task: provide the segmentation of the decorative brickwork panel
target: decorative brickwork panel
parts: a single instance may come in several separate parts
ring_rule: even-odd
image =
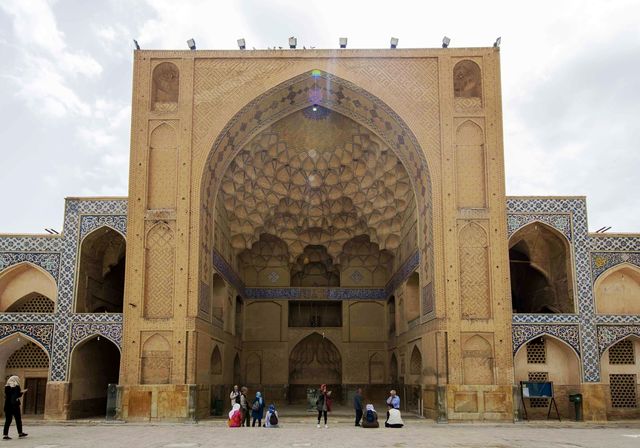
[[[172,229],[166,223],[158,223],[147,233],[146,255],[145,300],[144,315],[148,318],[167,318],[172,316],[173,312],[174,282],[175,250],[175,243]]]
[[[611,406],[614,408],[637,408],[637,375],[633,374],[611,374],[609,378],[610,382]]]
[[[175,208],[176,202],[177,164],[177,153],[178,153],[176,132],[173,127],[165,122],[163,122],[153,130],[150,137],[149,160],[149,174],[147,190],[147,209],[156,209]]]
[[[635,355],[634,351],[633,340],[626,339],[617,343],[609,348],[609,364],[624,365],[631,365],[635,364]]]
[[[49,369],[49,359],[45,351],[36,344],[30,342],[25,345],[13,353],[8,359],[6,365],[6,369]]]
[[[158,112],[174,112],[178,109],[179,89],[179,71],[176,65],[170,62],[162,62],[155,67],[153,71],[152,79],[151,110]]]
[[[536,339],[536,340],[529,342],[526,346],[527,364],[546,364],[546,346],[544,340],[541,338]]]
[[[418,348],[414,346],[410,360],[410,374],[415,375],[421,375],[422,369],[422,357],[420,352]]]
[[[486,319],[491,317],[489,270],[489,259],[487,235],[482,227],[474,221],[463,227],[459,233],[460,293],[461,313],[462,319]]]
[[[456,133],[456,155],[455,159],[456,167],[456,179],[458,208],[486,208],[486,182],[484,136],[482,130],[477,124],[467,119],[458,129]]]

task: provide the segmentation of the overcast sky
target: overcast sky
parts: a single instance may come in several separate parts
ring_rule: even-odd
[[[286,46],[288,36],[297,35],[299,47],[336,48],[340,36],[348,36],[350,48],[386,48],[391,36],[400,38],[400,47],[438,47],[444,34],[452,38],[451,47],[490,46],[498,35],[503,37],[501,51],[507,190],[508,195],[587,195],[591,231],[608,224],[616,231],[640,232],[640,1],[459,1],[453,2],[395,1],[233,1],[113,0],[95,1],[73,0],[1,0],[0,5],[0,233],[40,233],[44,227],[62,228],[64,196],[127,195],[133,37],[146,49],[185,49],[187,38],[194,37],[200,49],[236,49],[236,38],[246,37],[248,47]]]

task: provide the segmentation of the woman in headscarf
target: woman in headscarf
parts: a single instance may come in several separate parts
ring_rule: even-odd
[[[279,421],[278,414],[274,404],[270,404],[267,411],[265,418],[265,427],[268,428],[273,428],[278,427]]]
[[[5,402],[4,406],[5,418],[4,430],[3,435],[5,440],[11,439],[8,434],[12,419],[15,418],[17,430],[20,438],[26,437],[28,435],[22,431],[22,425],[20,404],[20,397],[28,390],[21,391],[20,384],[18,376],[10,376],[5,387]]]
[[[373,405],[371,404],[367,404],[365,413],[364,413],[361,425],[362,428],[378,428],[379,426],[378,417]]]
[[[251,411],[252,419],[252,427],[254,427],[257,420],[259,428],[263,425],[261,424],[264,412],[264,401],[261,395],[261,392],[257,391],[253,402]]]
[[[331,401],[330,397],[331,395],[331,391],[328,391],[325,383],[320,386],[320,394],[317,399],[316,404],[318,412],[318,418],[317,427],[320,428],[321,417],[324,416],[324,420],[325,428],[328,428],[327,421],[327,413],[331,411]]]
[[[228,415],[229,415],[228,424],[229,427],[240,427],[241,425],[242,418],[241,407],[239,403],[234,403],[232,408]]]

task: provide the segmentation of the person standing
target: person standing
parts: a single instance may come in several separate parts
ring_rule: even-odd
[[[331,411],[331,391],[328,391],[325,383],[320,386],[320,394],[317,399],[316,404],[318,412],[318,417],[317,428],[320,428],[321,417],[324,416],[324,422],[325,428],[328,428],[327,419],[327,413]]]
[[[400,409],[400,398],[397,394],[395,390],[391,390],[390,392],[390,396],[388,398],[386,402],[389,406],[395,409]]]
[[[232,409],[235,403],[241,404],[240,403],[240,391],[238,385],[234,385],[232,392],[230,394],[230,402]]]
[[[251,426],[254,427],[257,421],[259,427],[263,426],[261,425],[264,411],[264,401],[261,395],[261,392],[258,391],[252,405],[252,412],[251,410],[252,418],[252,422]]]
[[[21,390],[18,376],[11,376],[8,380],[5,387],[5,399],[4,410],[5,414],[4,435],[3,439],[7,440],[11,439],[8,434],[12,419],[15,418],[16,425],[20,439],[27,436],[27,434],[23,432],[20,405],[21,407],[20,397],[29,389]]]
[[[242,416],[242,426],[250,427],[250,418],[251,414],[250,414],[248,398],[247,399],[248,388],[244,386],[239,390],[241,391],[240,396],[240,401]]]
[[[360,426],[360,422],[362,418],[363,414],[362,397],[362,390],[361,388],[357,388],[353,401],[354,405],[355,415],[355,426]]]

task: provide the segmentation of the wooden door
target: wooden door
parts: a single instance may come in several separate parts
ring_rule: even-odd
[[[24,387],[29,390],[24,395],[22,400],[23,402],[23,413],[26,414],[36,415],[44,413],[47,378],[26,378]]]

